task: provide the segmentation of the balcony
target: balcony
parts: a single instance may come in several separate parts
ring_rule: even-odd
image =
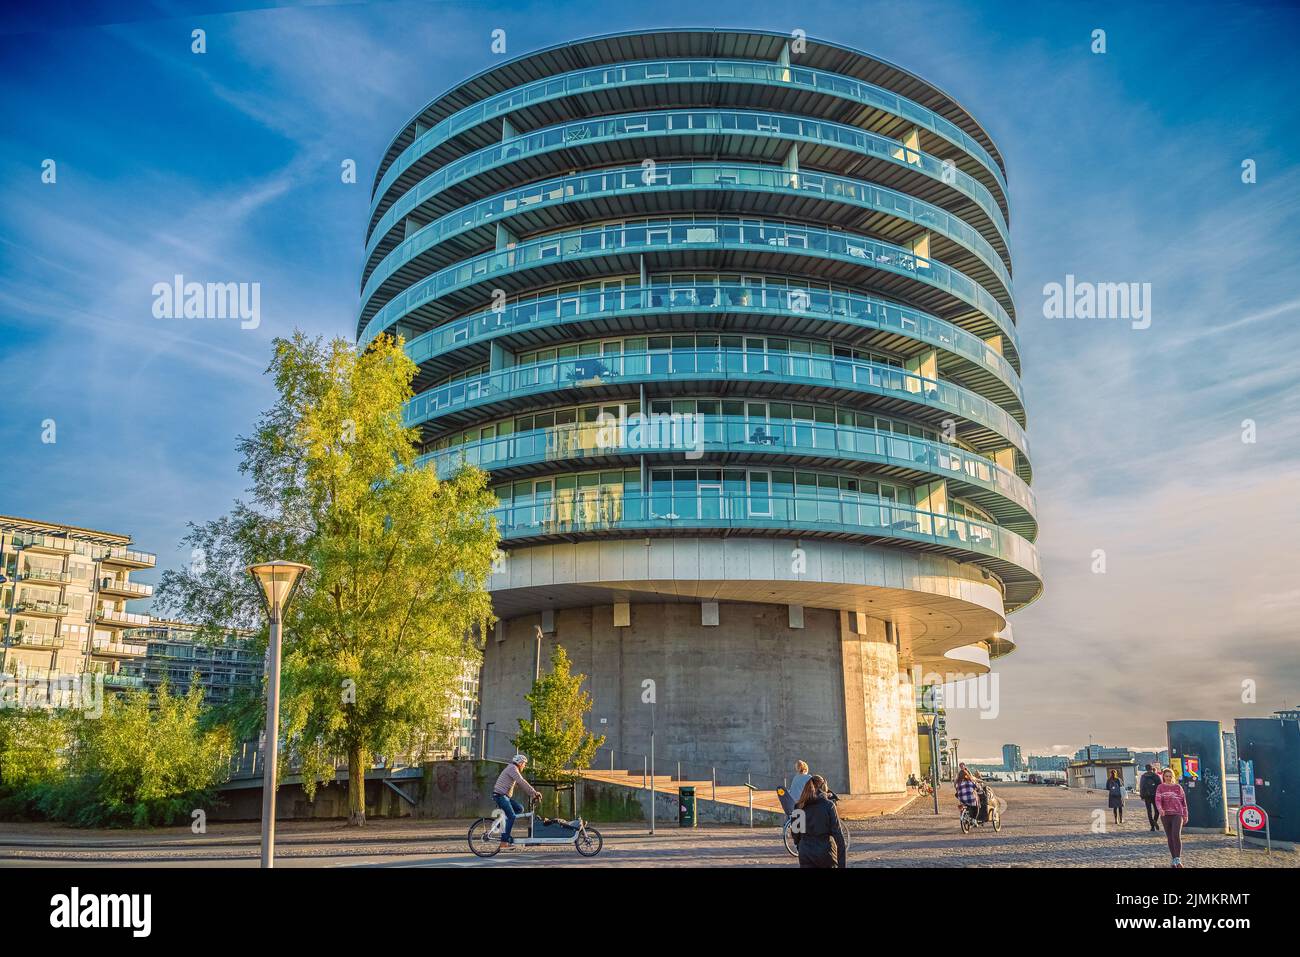
[[[15,614],[34,615],[45,617],[61,617],[68,614],[69,606],[65,603],[22,597],[12,606]]]
[[[385,203],[390,188],[411,169],[419,175],[446,162],[438,156],[436,162],[419,162],[459,133],[521,109],[590,91],[607,96],[612,88],[650,85],[657,90],[668,84],[686,85],[707,82],[714,88],[730,82],[742,87],[765,86],[765,97],[772,98],[781,87],[800,94],[821,93],[895,115],[921,126],[970,154],[996,182],[1005,197],[1008,187],[999,165],[978,142],[954,123],[892,91],[846,76],[803,67],[795,69],[764,61],[671,59],[663,61],[648,61],[576,71],[513,88],[463,108],[422,133],[388,166],[372,193],[372,222]]]
[[[405,407],[405,423],[409,428],[440,420],[453,424],[490,405],[522,407],[525,399],[542,393],[597,396],[626,394],[629,386],[654,382],[655,388],[682,394],[705,383],[731,382],[733,392],[753,395],[772,394],[796,399],[819,391],[824,401],[851,401],[866,393],[892,400],[880,410],[888,415],[898,408],[937,427],[948,415],[956,415],[979,428],[964,437],[982,445],[1013,445],[1028,459],[1028,441],[1023,429],[1008,412],[982,396],[947,381],[930,378],[877,362],[820,355],[752,351],[722,346],[577,357],[516,366],[431,389],[412,398]]]
[[[59,570],[46,569],[34,566],[28,566],[21,572],[20,577],[22,581],[34,584],[60,585],[69,583],[71,579],[70,573]]]
[[[712,190],[718,195],[705,199],[709,210],[729,201],[752,212],[759,193],[772,197],[769,212],[778,216],[793,212],[796,219],[829,219],[850,226],[860,220],[862,208],[931,230],[937,260],[946,261],[948,256],[977,257],[982,270],[972,278],[987,284],[991,277],[1000,282],[1003,305],[1012,310],[1010,277],[1001,259],[976,229],[947,211],[900,192],[847,177],[744,163],[700,163],[661,163],[649,177],[641,167],[606,168],[526,185],[456,210],[417,230],[388,253],[365,282],[361,320],[368,320],[392,292],[391,278],[424,274],[448,266],[463,248],[491,245],[492,232],[503,217],[523,217],[525,232],[550,232],[579,217],[574,210],[556,211],[561,205],[587,204],[591,219],[607,218],[620,212],[631,215],[671,209],[675,193]],[[664,194],[657,200],[646,194]],[[374,297],[383,288],[388,295]]]
[[[811,269],[824,281],[860,284],[865,270],[873,273],[872,286],[889,296],[905,298],[927,312],[953,313],[953,319],[979,336],[1005,335],[1008,350],[1018,349],[1018,332],[1008,312],[989,291],[966,274],[898,245],[824,227],[792,224],[780,220],[694,217],[666,217],[621,224],[599,224],[546,235],[466,259],[415,281],[387,302],[366,322],[359,341],[364,344],[399,321],[434,326],[488,298],[482,287],[503,288],[507,296],[530,287],[634,268],[643,254],[654,255],[657,269],[716,268],[721,252],[745,262],[745,271],[801,274]]]
[[[102,608],[95,613],[96,622],[113,627],[121,627],[125,628],[144,627],[149,625],[152,619],[148,614],[141,614]]]
[[[26,632],[20,632],[9,637],[8,642],[11,647],[43,649],[62,649],[65,645],[66,641],[63,637],[50,634]]]
[[[99,592],[103,595],[123,597],[130,599],[151,597],[154,589],[152,585],[132,582],[128,580],[114,577],[104,577],[100,582]]]
[[[136,644],[100,638],[95,638],[92,643],[92,654],[99,656],[125,658],[138,658],[144,656],[146,652],[146,646],[142,644]]]
[[[67,555],[76,551],[76,542],[66,537],[21,533],[13,535],[14,547],[35,553],[62,555]]]
[[[639,456],[679,458],[692,450],[716,465],[763,458],[798,465],[830,465],[851,469],[865,462],[917,474],[917,478],[935,476],[949,480],[960,492],[1017,532],[1031,538],[1036,534],[1035,495],[1018,475],[979,455],[947,443],[878,430],[823,422],[759,421],[742,416],[650,414],[611,424],[597,422],[548,427],[459,445],[423,455],[415,460],[418,466],[432,465],[444,479],[465,463],[485,470],[540,474],[557,463],[583,464],[597,459],[633,466]]]
[[[116,673],[102,673],[104,687],[115,688],[126,688],[139,689],[144,687],[144,680],[141,676],[120,674]]]
[[[132,550],[122,546],[112,546],[103,550],[99,556],[101,561],[106,564],[112,564],[134,569],[153,568],[156,563],[156,554]]]

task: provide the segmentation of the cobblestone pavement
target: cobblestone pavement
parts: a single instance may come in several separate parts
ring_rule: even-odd
[[[851,823],[850,865],[856,867],[1168,867],[1169,859],[1163,835],[1148,831],[1141,801],[1130,801],[1124,827],[1108,826],[1094,833],[1094,811],[1105,811],[1105,795],[1026,785],[999,787],[1005,806],[1002,832],[985,828],[963,836],[952,797],[940,794],[940,816],[934,816],[931,802],[922,799],[898,815]],[[687,831],[668,821],[651,837],[644,825],[599,825],[606,843],[598,858],[583,860],[569,847],[515,848],[483,861],[468,853],[465,841],[467,822],[400,821],[374,823],[359,831],[334,822],[283,822],[277,825],[277,867],[401,866],[496,867],[570,866],[592,867],[795,866],[775,828],[710,827]],[[258,866],[258,825],[213,825],[205,835],[192,835],[187,827],[143,832],[87,831],[44,825],[4,824],[0,826],[0,866]],[[1300,854],[1288,851],[1238,851],[1231,835],[1189,834],[1184,839],[1184,863],[1191,868],[1237,866],[1300,867]]]

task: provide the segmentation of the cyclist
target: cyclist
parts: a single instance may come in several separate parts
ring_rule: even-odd
[[[498,777],[493,788],[493,800],[505,815],[506,823],[501,839],[501,845],[511,845],[515,842],[510,834],[517,815],[523,813],[524,807],[512,797],[515,784],[521,785],[525,792],[534,800],[540,798],[540,792],[533,788],[525,779],[522,773],[529,759],[523,754],[516,754]]]
[[[978,787],[970,771],[963,765],[959,770],[956,781],[956,795],[959,802],[964,808],[971,808],[972,817],[978,820],[978,814],[981,801]]]

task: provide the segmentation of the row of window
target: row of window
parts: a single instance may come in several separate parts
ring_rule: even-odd
[[[649,470],[651,508],[659,514],[674,513],[682,517],[710,517],[710,509],[725,501],[746,503],[750,515],[770,514],[770,499],[816,499],[826,501],[878,502],[888,506],[914,506],[916,497],[913,488],[887,480],[803,470],[675,468]],[[512,512],[522,507],[568,507],[603,512],[616,507],[620,499],[641,494],[641,474],[637,469],[582,472],[496,485],[492,490],[504,508]],[[959,499],[948,499],[947,514],[994,523],[986,512]]]
[[[806,423],[831,424],[879,431],[935,441],[940,437],[935,430],[908,422],[843,407],[803,403],[693,398],[650,401],[648,411],[653,414],[692,414],[744,418],[756,428],[771,423]],[[588,404],[533,413],[466,429],[442,436],[425,447],[424,452],[443,450],[463,444],[489,440],[517,433],[576,424],[600,424],[602,415],[622,421],[641,412],[640,401],[632,400],[625,402]]]

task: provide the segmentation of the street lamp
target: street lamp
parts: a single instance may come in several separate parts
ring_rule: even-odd
[[[274,867],[274,841],[275,803],[278,757],[278,729],[281,635],[283,615],[308,565],[280,560],[250,566],[248,570],[258,583],[270,622],[269,653],[267,683],[266,740],[263,767],[263,787],[261,868]]]
[[[534,680],[534,689],[540,678],[540,666],[541,648],[543,637],[543,632],[541,626],[535,626],[535,657]],[[538,729],[538,720],[536,716],[536,712],[534,707],[533,729],[534,736],[536,736]]]
[[[951,740],[953,753],[953,766],[954,780],[960,766],[958,749],[960,742],[959,738],[954,737],[949,740]]]

